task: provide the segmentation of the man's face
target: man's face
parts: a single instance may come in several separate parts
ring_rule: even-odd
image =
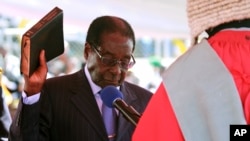
[[[121,68],[119,64],[112,65],[112,66],[104,64],[101,60],[97,53],[92,49],[91,50],[90,44],[88,44],[89,48],[88,51],[85,51],[85,56],[87,67],[90,73],[92,79],[94,83],[102,87],[104,87],[110,85],[119,86],[124,80],[126,75],[127,69],[125,69]],[[116,59],[120,61],[127,61],[131,59],[133,44],[132,39],[123,36],[119,33],[106,33],[102,35],[102,41],[101,45],[97,49],[99,54],[103,57],[114,59]]]

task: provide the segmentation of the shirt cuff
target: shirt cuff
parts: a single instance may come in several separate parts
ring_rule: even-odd
[[[40,96],[40,92],[38,93],[28,97],[26,93],[23,91],[22,93],[23,103],[27,105],[31,105],[39,101]]]

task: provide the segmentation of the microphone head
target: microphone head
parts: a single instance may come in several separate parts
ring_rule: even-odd
[[[104,102],[104,104],[111,108],[115,107],[113,106],[113,102],[117,99],[123,99],[123,97],[122,93],[118,90],[117,89],[116,87],[112,86],[107,86],[103,88],[100,93],[102,101]]]

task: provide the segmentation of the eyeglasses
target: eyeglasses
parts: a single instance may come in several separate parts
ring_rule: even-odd
[[[90,45],[96,53],[100,59],[102,63],[103,64],[110,67],[115,66],[117,64],[119,64],[120,68],[126,70],[127,70],[133,67],[136,62],[133,56],[134,55],[131,55],[132,61],[131,59],[121,60],[123,61],[115,59],[108,57],[103,56],[101,55],[99,50],[96,49],[97,46],[92,44]]]

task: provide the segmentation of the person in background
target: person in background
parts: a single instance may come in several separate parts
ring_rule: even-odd
[[[162,81],[162,74],[165,69],[165,66],[162,65],[162,61],[160,57],[156,56],[152,56],[149,58],[149,62],[153,72],[153,74],[152,78],[151,78],[149,83],[147,84],[146,89],[150,90],[151,92],[155,93],[156,90],[159,86]]]
[[[97,18],[91,23],[87,33],[86,41],[84,51],[85,62],[82,69],[72,74],[55,77],[46,80],[46,74],[48,69],[46,65],[45,56],[46,52],[41,51],[40,58],[40,67],[29,77],[26,69],[27,63],[23,59],[21,64],[23,69],[22,72],[25,80],[24,91],[21,101],[11,126],[9,140],[12,141],[112,141],[130,141],[135,128],[135,126],[131,123],[118,111],[116,111],[117,119],[114,134],[108,135],[103,121],[101,112],[102,102],[99,92],[104,88],[111,85],[117,87],[123,94],[123,98],[126,103],[131,106],[140,113],[142,113],[151,97],[152,93],[145,89],[136,85],[124,81],[127,71],[136,63],[133,54],[135,47],[135,37],[133,29],[128,22],[121,18],[113,16],[102,16]],[[27,47],[31,43],[27,40]]]
[[[187,10],[188,20],[192,38],[192,47],[184,54],[175,61],[163,74],[164,79],[156,93],[151,99],[144,113],[141,118],[133,135],[133,141],[164,141],[168,140],[179,141],[187,140],[188,141],[228,141],[230,136],[230,125],[239,124],[250,124],[250,44],[250,2],[247,0],[222,0],[218,1],[214,0],[187,0]],[[205,32],[209,36],[199,40],[200,35]]]
[[[12,121],[9,109],[8,110],[8,106],[5,100],[5,98],[2,87],[2,83],[1,78],[2,80],[2,75],[3,71],[1,67],[0,70],[0,141],[3,141],[8,139],[9,129],[10,125]]]
[[[20,70],[20,61],[18,57],[12,53],[6,45],[0,45],[0,64],[3,70],[3,75],[9,80],[5,81],[9,83],[5,83],[7,88],[12,92],[12,93],[17,91],[19,83],[18,83],[21,77]]]

